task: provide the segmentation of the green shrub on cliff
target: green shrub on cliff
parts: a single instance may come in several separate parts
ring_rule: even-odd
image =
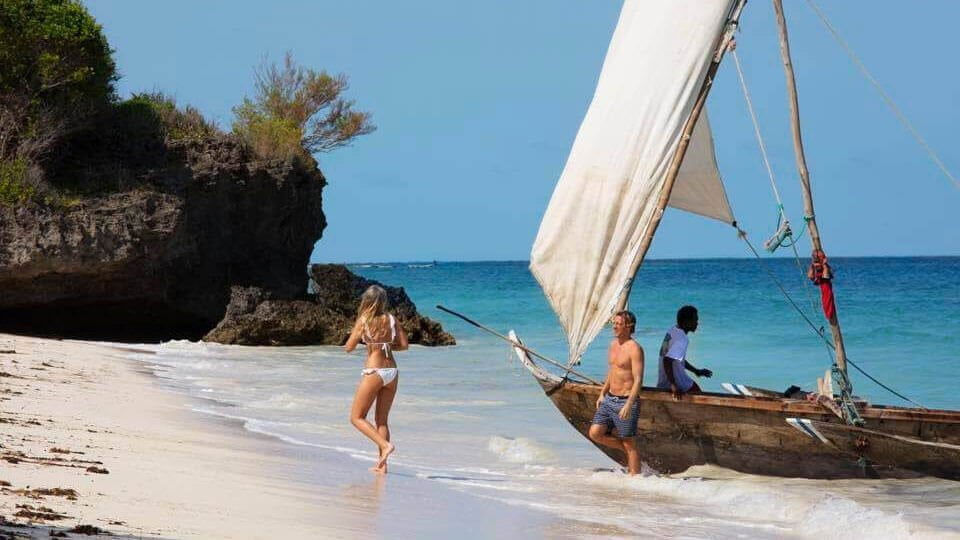
[[[0,203],[5,204],[14,204],[24,202],[34,197],[36,193],[36,189],[27,183],[28,165],[25,159],[20,158],[3,161],[0,161]]]
[[[271,158],[288,158],[298,155],[329,151],[350,144],[354,138],[374,131],[370,113],[353,110],[354,101],[342,99],[341,95],[348,87],[346,75],[331,76],[324,71],[318,72],[297,65],[288,52],[282,65],[264,62],[255,70],[255,95],[253,99],[245,97],[242,104],[233,109],[235,116],[232,130],[260,156]]]
[[[0,0],[0,94],[6,98],[13,96],[30,101],[32,105],[55,110],[60,116],[75,118],[110,102],[114,96],[114,83],[117,77],[109,46],[100,26],[78,0]]]
[[[92,116],[106,109],[115,97],[114,84],[117,77],[109,45],[100,27],[78,0],[0,0],[0,203],[13,204],[32,200],[47,200],[51,197],[41,164],[64,137],[86,126]]]
[[[208,121],[193,107],[179,107],[173,98],[161,92],[136,93],[128,99],[115,103],[91,120],[89,127],[69,138],[63,146],[58,166],[49,179],[62,192],[77,195],[91,195],[132,189],[145,184],[153,171],[166,167],[168,143],[179,141],[200,141],[221,133],[214,123]]]
[[[214,123],[206,120],[199,110],[189,105],[180,108],[173,97],[160,92],[150,92],[133,94],[130,99],[118,104],[117,109],[122,123],[133,129],[141,128],[148,129],[159,128],[163,136],[169,140],[199,140],[221,132]]]

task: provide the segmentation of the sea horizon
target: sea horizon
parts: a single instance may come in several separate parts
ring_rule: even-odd
[[[311,260],[309,264],[337,264],[348,266],[367,264],[417,264],[440,263],[525,263],[529,264],[529,259],[409,259],[407,260],[368,260],[344,262],[340,261],[325,261]],[[946,259],[955,258],[960,259],[960,254],[926,254],[922,255],[830,255],[830,260],[869,259]],[[710,261],[733,260],[753,260],[757,258],[750,256],[716,256],[714,257],[648,257],[643,262],[668,261]],[[761,260],[793,260],[794,256],[784,255],[769,255],[765,253]],[[801,260],[809,260],[808,256],[801,255]]]

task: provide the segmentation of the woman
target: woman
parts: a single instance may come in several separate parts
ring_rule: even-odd
[[[351,353],[361,341],[367,345],[367,357],[351,410],[351,423],[362,433],[378,445],[380,457],[376,466],[370,470],[379,473],[387,473],[387,458],[397,449],[390,441],[390,432],[388,426],[388,415],[398,388],[398,371],[393,352],[406,350],[408,346],[407,336],[392,314],[387,312],[387,294],[382,287],[373,284],[361,296],[357,319],[345,346],[346,353]],[[376,400],[375,419],[376,427],[366,419],[368,412]]]

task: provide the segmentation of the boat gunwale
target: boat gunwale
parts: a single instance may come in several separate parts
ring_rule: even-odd
[[[681,401],[676,401],[668,390],[651,387],[641,387],[640,400],[663,402],[686,402],[702,405],[759,410],[805,415],[818,415],[829,414],[829,411],[814,403],[802,400],[756,396],[746,396],[708,392],[685,394]],[[861,416],[871,419],[882,420],[897,420],[920,421],[935,423],[960,423],[960,411],[910,408],[880,405],[868,405],[860,410]],[[599,388],[598,385],[568,381],[562,385],[568,389],[583,393]],[[541,380],[544,384],[555,386],[557,381]]]

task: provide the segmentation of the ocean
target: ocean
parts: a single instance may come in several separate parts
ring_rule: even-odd
[[[960,538],[960,483],[936,479],[820,481],[753,476],[713,467],[696,467],[681,475],[629,477],[571,428],[502,341],[434,308],[439,303],[501,332],[514,328],[529,346],[562,362],[566,356],[565,337],[525,262],[380,263],[350,265],[354,272],[389,285],[403,287],[422,313],[441,322],[457,339],[456,347],[413,347],[399,354],[400,386],[390,423],[397,449],[386,483],[395,475],[430,488],[431,498],[447,492],[461,500],[481,500],[596,528],[541,528],[534,536],[622,536],[708,538]],[[629,302],[638,319],[636,338],[651,358],[681,304],[694,304],[700,312],[700,328],[691,336],[690,361],[714,371],[714,378],[699,380],[705,390],[720,391],[723,381],[783,390],[794,383],[810,390],[832,360],[816,333],[786,300],[767,272],[773,273],[816,326],[822,324],[818,297],[792,259],[764,259],[765,269],[751,259],[648,261],[639,273]],[[338,463],[337,467],[367,469],[375,459],[375,447],[348,424],[349,407],[364,359],[360,351],[348,356],[338,347],[244,347],[176,341],[139,347],[155,354],[128,354],[150,368],[166,388],[192,396],[196,412],[239,422],[247,431],[282,439],[300,459]],[[839,315],[850,359],[880,381],[926,407],[960,409],[960,331],[960,257],[930,258],[832,258]],[[908,405],[852,369],[855,392],[875,403]],[[586,354],[580,369],[598,379],[605,373],[603,350],[610,337],[607,328]],[[335,479],[330,470],[307,466],[304,481],[328,488]],[[656,371],[648,366],[644,384],[655,385]],[[370,532],[373,537],[390,537],[389,527]],[[425,527],[419,537],[446,536]],[[460,536],[484,536],[466,530]]]

